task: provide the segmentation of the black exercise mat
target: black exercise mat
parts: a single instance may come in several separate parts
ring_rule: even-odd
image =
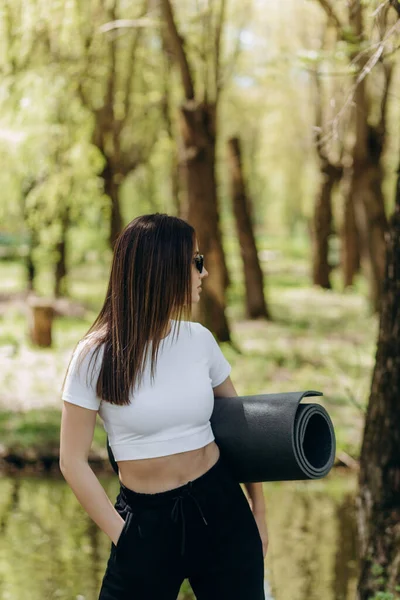
[[[236,479],[241,483],[252,482],[314,479],[325,477],[333,466],[336,448],[335,434],[332,422],[326,410],[320,404],[310,403],[299,404],[303,397],[322,396],[321,392],[309,390],[308,391],[232,397],[227,398],[219,397],[215,398],[211,423],[216,441],[223,457]]]
[[[313,403],[299,404],[304,397],[322,396],[321,392],[310,390],[308,391],[233,397],[225,398],[217,396],[214,400],[214,409],[210,420],[216,442],[220,449],[221,455],[235,477],[240,483],[271,481],[317,479],[326,476],[332,468],[335,456],[336,443],[333,425],[328,413],[321,405]],[[107,451],[113,469],[118,475],[118,466],[115,460],[107,436]]]

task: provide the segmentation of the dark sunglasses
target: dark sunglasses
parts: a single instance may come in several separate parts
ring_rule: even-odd
[[[202,272],[204,261],[204,256],[202,255],[198,255],[194,257],[193,261],[196,267],[200,273]]]

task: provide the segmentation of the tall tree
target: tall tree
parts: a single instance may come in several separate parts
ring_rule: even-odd
[[[369,36],[364,21],[365,8],[360,0],[349,0],[348,5],[348,18],[344,20],[328,0],[319,0],[320,4],[337,28],[338,39],[348,43],[350,61],[355,69],[353,89],[351,95],[354,100],[353,116],[354,130],[354,140],[351,155],[349,182],[347,190],[350,197],[346,202],[346,215],[353,216],[352,206],[349,210],[349,201],[353,204],[355,221],[359,232],[362,257],[370,280],[370,297],[373,308],[379,311],[381,288],[384,274],[385,256],[384,236],[387,226],[382,186],[383,175],[382,156],[387,130],[387,104],[392,72],[392,64],[384,59],[384,48],[382,40],[386,30],[386,22],[384,17],[387,13],[387,7],[383,8],[378,35],[377,47],[371,43],[370,48],[364,47]],[[378,110],[374,98],[367,88],[366,76],[381,58],[384,83]]]
[[[116,0],[107,3],[99,0],[88,3],[75,0],[69,3],[51,3],[48,10],[41,10],[40,3],[31,2],[31,11],[25,12],[22,0],[4,0],[4,9],[0,14],[0,27],[4,34],[0,65],[2,73],[2,109],[13,102],[8,121],[8,127],[15,126],[21,138],[19,156],[12,167],[21,181],[21,196],[25,197],[21,211],[33,245],[46,246],[48,253],[42,252],[40,260],[47,263],[50,256],[54,274],[54,292],[56,296],[66,292],[69,228],[87,212],[91,221],[105,221],[109,223],[108,241],[111,247],[122,226],[120,188],[128,176],[147,159],[157,137],[160,121],[161,90],[157,90],[158,73],[161,69],[161,54],[154,43],[157,33],[151,32],[143,39],[143,32],[148,23],[143,19],[136,19],[133,27],[118,33],[108,27],[109,21],[120,16],[133,17],[144,13],[147,3],[143,0],[140,7],[132,7]],[[28,260],[29,286],[33,287],[37,253],[30,252]],[[101,193],[97,172],[101,178],[105,195]],[[95,197],[97,207],[90,207],[90,202]],[[153,94],[150,101],[147,97],[149,88]],[[108,196],[109,210],[104,205]]]
[[[128,175],[147,160],[157,139],[157,116],[158,106],[147,102],[142,98],[138,101],[141,91],[148,86],[147,79],[143,74],[151,66],[145,64],[143,51],[140,55],[140,45],[146,21],[140,19],[130,20],[130,27],[126,29],[123,38],[114,31],[114,24],[120,23],[123,16],[128,16],[122,9],[118,0],[113,0],[106,4],[101,2],[93,8],[89,5],[81,4],[80,25],[81,42],[83,49],[83,63],[77,82],[77,90],[84,105],[93,116],[94,124],[92,142],[100,151],[104,159],[104,167],[101,174],[104,181],[104,191],[110,199],[111,209],[109,242],[112,247],[122,228],[122,219],[119,194],[121,186]],[[144,17],[149,1],[143,0],[139,16]],[[102,64],[99,86],[99,60]],[[146,122],[146,133],[140,124]]]
[[[25,262],[27,279],[27,290],[31,292],[35,291],[37,268],[33,257],[36,249],[39,244],[39,238],[37,230],[29,225],[29,210],[27,207],[27,198],[30,192],[34,189],[37,184],[37,180],[29,178],[21,181],[21,191],[22,217],[24,226],[29,233],[28,236],[28,249]]]
[[[397,593],[400,580],[400,378],[400,165],[399,163],[395,210],[389,222],[389,230],[386,236],[386,265],[382,296],[379,337],[371,390],[366,417],[360,460],[358,507],[358,525],[360,544],[361,568],[358,589],[358,600],[370,600],[378,592]]]
[[[221,41],[225,17],[225,0],[221,0],[214,12],[210,5],[206,19],[209,24],[211,13],[215,18],[215,28],[205,28],[203,39],[204,44],[211,44],[213,48],[212,54],[207,49],[204,53],[204,77],[196,92],[195,75],[191,66],[184,38],[180,33],[170,0],[161,0],[161,5],[168,47],[180,71],[184,98],[180,108],[179,120],[184,152],[182,159],[185,166],[187,189],[187,205],[184,215],[195,228],[198,236],[200,248],[211,268],[204,284],[199,310],[202,322],[215,332],[220,341],[230,341],[230,331],[225,312],[226,303],[225,292],[229,279],[223,250],[220,226],[215,167],[215,155],[217,132],[218,104],[222,87],[221,58]]]
[[[385,263],[385,248],[384,235],[387,229],[387,224],[382,187],[383,175],[382,156],[386,134],[386,114],[388,94],[392,73],[391,63],[383,63],[384,85],[378,123],[373,123],[370,115],[372,100],[368,95],[365,78],[356,81],[354,96],[355,107],[354,111],[355,135],[352,157],[352,173],[349,193],[353,200],[357,225],[360,236],[362,252],[368,261],[368,271],[370,282],[370,297],[373,308],[379,311],[381,304],[381,289],[384,275]],[[349,22],[352,27],[358,43],[364,42],[366,34],[361,0],[352,0],[349,4]],[[358,74],[368,67],[368,54],[363,53],[358,60]]]
[[[271,319],[267,306],[264,294],[264,277],[258,256],[252,221],[252,214],[249,197],[247,193],[243,171],[240,141],[238,137],[233,137],[228,140],[228,154],[230,169],[232,201],[243,266],[246,302],[246,315],[249,319],[262,318]]]
[[[170,142],[169,163],[171,193],[176,215],[184,217],[185,207],[182,200],[183,190],[183,182],[182,165],[179,161],[179,146],[181,142],[180,138],[176,130],[175,120],[173,117],[173,85],[171,84],[173,72],[173,61],[166,42],[164,35],[162,38],[164,62],[165,66],[162,77],[163,81],[163,88],[162,111],[164,121],[164,125]]]
[[[324,104],[320,78],[317,64],[314,74],[316,94],[316,116],[315,120],[316,142],[316,148],[319,161],[320,177],[320,183],[316,195],[314,209],[312,233],[312,273],[313,283],[327,289],[331,289],[330,275],[331,267],[329,263],[329,239],[333,231],[332,222],[332,196],[335,188],[340,181],[343,173],[343,167],[341,163],[341,156],[335,157],[331,147],[323,139],[321,133],[324,129]]]
[[[354,200],[352,193],[352,175],[351,168],[345,168],[342,180],[341,191],[343,198],[343,223],[341,233],[341,263],[343,274],[343,282],[344,288],[352,286],[354,282],[355,275],[359,272],[361,265],[360,233],[359,232],[355,213]]]

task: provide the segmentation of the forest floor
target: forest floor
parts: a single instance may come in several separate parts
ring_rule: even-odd
[[[239,395],[245,395],[313,389],[323,392],[324,396],[311,401],[321,403],[327,410],[334,424],[337,444],[336,464],[356,467],[362,436],[365,410],[368,402],[378,329],[378,317],[370,313],[362,277],[358,279],[354,288],[342,292],[339,273],[335,270],[332,275],[333,290],[323,290],[310,285],[307,255],[303,247],[292,246],[284,251],[270,243],[269,248],[260,251],[265,277],[265,293],[272,317],[271,321],[245,319],[244,314],[244,297],[239,258],[231,253],[229,266],[236,279],[229,288],[227,314],[231,327],[233,344],[223,343],[221,348],[232,367],[231,378]],[[0,263],[0,280],[4,281],[0,302],[0,470],[9,472],[29,470],[50,472],[58,467],[59,433],[62,402],[60,396],[62,383],[73,347],[88,329],[96,316],[105,291],[107,269],[80,267],[73,270],[69,298],[58,299],[53,327],[53,343],[50,349],[37,349],[28,340],[29,313],[24,290],[24,272],[21,263],[4,261]],[[98,416],[90,459],[99,468],[109,469],[106,447],[106,433]],[[43,276],[41,294],[48,295],[49,281]]]

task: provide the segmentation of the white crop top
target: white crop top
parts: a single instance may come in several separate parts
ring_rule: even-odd
[[[73,355],[65,381],[62,399],[66,401],[98,412],[102,420],[116,461],[159,457],[203,447],[215,439],[210,422],[214,404],[213,388],[222,383],[230,374],[231,366],[224,356],[212,333],[198,322],[181,321],[179,335],[173,335],[175,321],[172,321],[171,331],[161,342],[157,358],[154,384],[150,379],[150,356],[147,360],[142,382],[130,394],[130,405],[120,406],[101,400],[96,394],[96,376],[99,372],[103,353],[101,349],[98,353],[95,366],[91,361],[86,384],[87,369],[93,350],[89,351],[77,372],[77,360],[85,340],[79,343]],[[92,364],[94,369],[92,379]]]

